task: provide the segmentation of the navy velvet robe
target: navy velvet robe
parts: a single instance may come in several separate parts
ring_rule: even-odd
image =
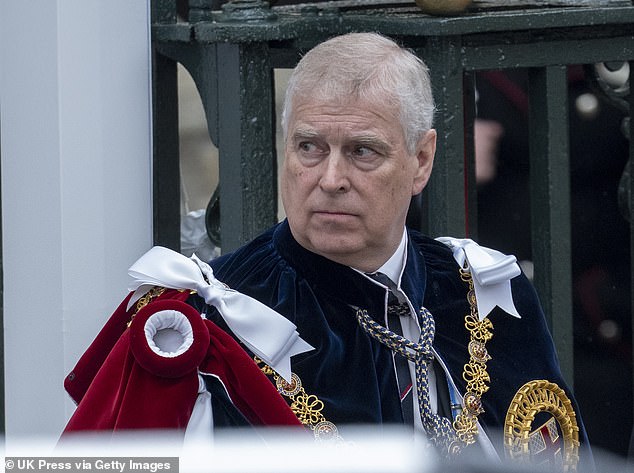
[[[338,426],[344,437],[346,424],[377,424],[402,423],[402,417],[391,351],[366,334],[356,321],[354,306],[366,309],[371,316],[383,323],[385,291],[353,270],[306,250],[295,241],[286,222],[282,222],[243,247],[210,263],[217,278],[237,290],[251,296],[279,312],[297,325],[299,334],[316,349],[292,358],[292,369],[301,379],[307,393],[315,395],[324,402],[324,417]],[[493,326],[493,337],[486,345],[491,358],[487,365],[491,387],[482,397],[484,412],[478,418],[502,456],[501,433],[508,407],[517,390],[528,381],[543,379],[556,383],[572,397],[561,375],[552,340],[534,289],[522,274],[512,280],[513,299],[522,319],[511,316],[497,307],[489,316]],[[467,349],[469,336],[464,319],[470,308],[466,297],[467,285],[461,280],[458,267],[448,246],[408,229],[407,261],[401,285],[414,307],[425,306],[434,316],[436,327],[434,347],[446,364],[461,394],[465,392],[465,382],[462,377],[464,364],[470,359]],[[201,301],[191,300],[214,321],[223,324],[212,307],[203,307]],[[582,445],[586,442],[585,432],[575,404]]]

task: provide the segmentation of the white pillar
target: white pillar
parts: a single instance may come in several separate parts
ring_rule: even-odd
[[[30,1],[0,0],[0,115],[4,305],[6,421],[7,439],[28,435],[58,436],[74,407],[63,390],[62,381],[126,292],[128,266],[151,246],[152,233],[151,188],[151,145],[149,0],[50,0]]]

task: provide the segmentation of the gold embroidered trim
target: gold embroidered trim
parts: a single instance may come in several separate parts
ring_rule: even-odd
[[[135,306],[135,310],[131,317],[130,321],[127,324],[128,329],[133,321],[136,314],[137,313],[154,299],[164,293],[166,289],[165,287],[155,286],[138,300]]]
[[[313,433],[317,440],[341,440],[336,425],[329,421],[328,422],[323,414],[324,403],[317,396],[306,394],[301,380],[297,374],[291,372],[291,382],[288,383],[260,358],[254,355],[254,360],[262,372],[266,375],[272,377],[279,393],[291,400],[290,408],[303,425],[309,428]]]
[[[466,445],[474,444],[478,433],[477,418],[483,411],[481,397],[489,388],[490,377],[486,369],[486,362],[491,359],[486,348],[486,342],[492,338],[493,325],[489,319],[479,320],[475,291],[472,276],[468,270],[461,268],[460,273],[461,279],[469,285],[467,297],[470,307],[470,313],[465,316],[465,326],[470,333],[470,341],[468,345],[468,352],[470,356],[469,362],[464,365],[463,378],[466,382],[466,392],[463,397],[462,410],[456,417],[453,423],[458,439]]]
[[[535,380],[527,383],[518,390],[511,403],[507,412],[504,427],[504,443],[506,451],[510,458],[528,463],[530,459],[530,452],[529,443],[532,430],[532,425],[537,415],[542,412],[550,413],[556,420],[562,432],[564,442],[563,467],[563,472],[576,471],[579,459],[578,452],[579,443],[578,434],[579,430],[571,400],[557,384],[544,380]]]

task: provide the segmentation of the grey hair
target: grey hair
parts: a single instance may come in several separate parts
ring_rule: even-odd
[[[435,108],[428,68],[423,61],[410,51],[401,47],[390,39],[375,33],[351,33],[332,38],[318,45],[303,56],[291,75],[286,92],[281,119],[282,130],[286,139],[294,97],[300,97],[328,101],[342,101],[347,98],[365,99],[377,104],[397,108],[409,153],[413,153],[419,139],[432,127]]]

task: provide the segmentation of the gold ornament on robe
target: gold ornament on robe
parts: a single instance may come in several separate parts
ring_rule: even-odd
[[[504,442],[507,456],[522,463],[531,464],[548,462],[553,466],[559,466],[563,472],[576,471],[579,458],[578,453],[579,443],[578,434],[579,430],[575,413],[570,400],[565,393],[557,384],[544,380],[534,380],[521,387],[514,397],[507,412],[504,428]],[[536,418],[541,414],[548,414],[549,420],[539,426],[535,426]],[[550,450],[550,458],[543,454]],[[563,446],[560,445],[563,438]]]

